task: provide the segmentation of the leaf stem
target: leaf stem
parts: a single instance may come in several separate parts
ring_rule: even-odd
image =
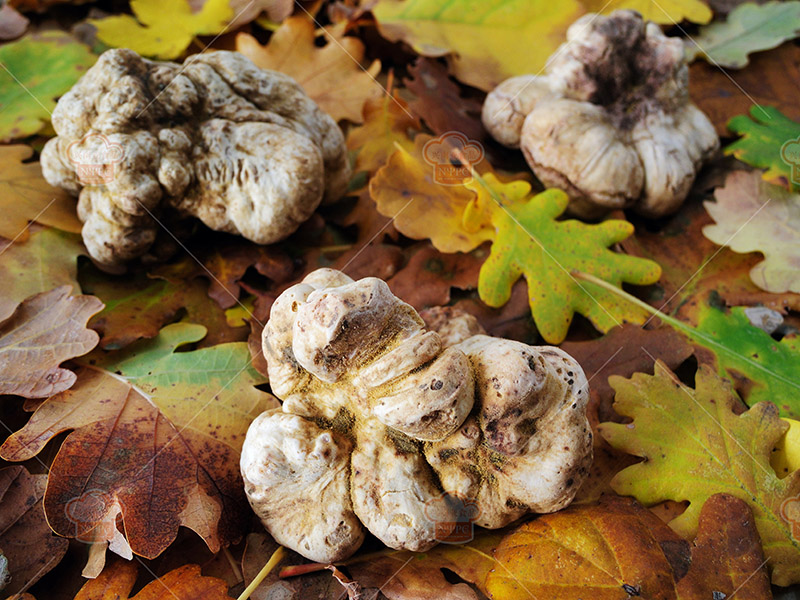
[[[285,547],[279,546],[273,553],[268,561],[254,579],[246,588],[238,598],[237,600],[247,600],[251,595],[275,567],[286,555]]]
[[[320,571],[327,569],[330,565],[326,563],[310,563],[306,564],[288,566],[281,569],[278,575],[281,578],[285,578],[297,576]],[[354,557],[336,564],[336,565],[345,567],[350,565],[368,561],[377,558],[394,554],[400,551],[389,548],[386,549]]]

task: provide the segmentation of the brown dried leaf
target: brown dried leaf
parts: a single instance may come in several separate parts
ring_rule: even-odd
[[[89,318],[104,307],[103,303],[94,296],[72,296],[70,286],[63,286],[35,295],[22,302],[10,317],[0,323],[0,394],[11,394],[31,398],[43,398],[66,390],[74,384],[76,377],[73,372],[59,367],[62,362],[89,352],[97,345],[99,336],[85,326]]]
[[[26,590],[60,562],[67,550],[68,543],[66,539],[54,536],[45,519],[42,502],[48,475],[40,474],[32,475],[22,466],[12,466],[0,470],[0,551],[8,560],[11,579],[3,591],[8,594],[20,593]]]

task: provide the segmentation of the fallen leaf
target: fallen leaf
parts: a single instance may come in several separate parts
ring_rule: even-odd
[[[105,350],[121,348],[139,339],[156,337],[163,326],[178,319],[184,311],[183,320],[205,326],[208,332],[201,342],[202,347],[245,339],[246,331],[229,325],[223,310],[209,297],[208,287],[204,281],[193,277],[149,276],[140,271],[121,276],[113,276],[100,271],[89,262],[81,266],[79,278],[83,290],[100,298],[107,307],[90,320],[90,326],[101,334],[100,345]],[[190,261],[183,261],[177,265],[188,264]]]
[[[654,260],[662,266],[662,275],[657,285],[652,287],[643,298],[661,311],[673,314],[685,322],[697,324],[700,309],[710,301],[723,302],[729,306],[746,305],[762,305],[785,314],[789,310],[800,310],[800,295],[792,293],[774,294],[763,291],[754,285],[749,275],[751,268],[762,259],[756,254],[737,254],[727,248],[719,247],[703,236],[702,229],[712,221],[700,202],[687,202],[682,209],[657,232],[648,231],[645,227],[638,227],[635,234],[620,243],[626,253]]]
[[[475,316],[486,331],[488,335],[516,340],[531,345],[541,344],[541,339],[531,316],[526,285],[524,281],[518,281],[512,288],[511,297],[505,305],[499,308],[492,308],[480,301],[476,289],[470,297],[458,300],[453,306]]]
[[[4,319],[12,313],[19,302],[30,296],[64,285],[72,286],[74,293],[80,293],[80,287],[77,281],[77,257],[86,252],[79,236],[35,225],[30,228],[30,238],[23,243],[14,243],[0,238],[0,279],[3,283],[0,293],[0,319]]]
[[[699,314],[699,321],[694,335],[690,334],[691,338],[712,353],[708,362],[717,364],[721,375],[730,375],[748,406],[753,406],[760,402],[772,402],[777,406],[782,416],[793,418],[800,418],[800,385],[797,381],[797,375],[800,371],[800,339],[793,336],[786,336],[779,343],[763,330],[753,326],[742,308],[733,308],[727,313],[710,306],[704,306]]]
[[[716,202],[704,202],[705,208],[716,223],[703,227],[703,234],[716,244],[726,246],[739,253],[760,252],[766,257],[749,271],[751,279],[760,288],[773,293],[793,292],[800,293],[800,195],[793,194],[781,187],[765,183],[758,172],[734,171],[728,175],[724,187],[716,189],[714,194]]]
[[[478,275],[481,265],[487,254],[483,248],[469,253],[443,254],[428,245],[424,245],[411,257],[405,267],[387,282],[393,293],[418,310],[430,307],[447,305],[451,298],[451,288],[464,289],[476,289],[478,281]]]
[[[138,566],[136,562],[114,559],[98,577],[85,583],[74,600],[230,600],[225,582],[216,578],[203,576],[198,565],[185,565],[170,572],[149,583],[134,596],[129,596],[137,579]]]
[[[327,223],[334,223],[344,228],[356,227],[357,231],[353,241],[356,246],[360,246],[374,242],[381,243],[389,239],[397,241],[398,233],[394,227],[391,218],[385,216],[378,211],[375,203],[370,196],[367,187],[361,191],[356,199],[346,198],[330,208],[338,212],[334,214],[329,213],[326,218]]]
[[[0,46],[0,64],[4,65],[0,72],[0,141],[4,142],[37,133],[45,126],[59,96],[67,92],[86,70],[93,65],[97,57],[91,54],[86,46],[77,42],[72,36],[60,31],[50,31],[27,36],[20,40]]]
[[[612,328],[606,335],[591,341],[564,342],[560,347],[578,361],[589,379],[591,396],[597,400],[601,420],[607,420],[611,417],[610,408],[614,393],[607,379],[613,375],[629,377],[638,372],[652,372],[655,360],[659,359],[671,369],[675,369],[693,354],[693,349],[683,336],[670,327],[662,327],[655,329],[644,329],[636,325],[627,324]]]
[[[465,83],[485,91],[491,90],[504,80],[512,76],[536,72],[544,66],[547,59],[565,39],[566,29],[585,11],[576,0],[562,0],[558,2],[543,0],[486,0],[480,3],[470,2],[451,2],[443,6],[435,0],[379,0],[372,10],[381,35],[393,42],[405,41],[420,55],[432,57],[447,56],[454,76]]]
[[[659,24],[676,25],[684,19],[695,23],[708,23],[712,18],[713,14],[706,2],[699,0],[580,0],[588,11],[608,14],[616,10],[626,9],[638,11],[645,19]]]
[[[608,220],[596,225],[588,225],[577,220],[555,221],[566,209],[569,199],[563,191],[551,189],[529,198],[530,184],[519,181],[503,184],[489,173],[485,183],[501,198],[499,207],[484,187],[472,182],[464,186],[478,193],[478,202],[488,206],[495,234],[490,255],[481,267],[478,288],[481,299],[490,306],[497,307],[508,301],[512,286],[521,275],[527,280],[531,312],[542,337],[551,344],[563,342],[575,311],[585,315],[599,331],[604,332],[624,322],[642,323],[647,318],[643,312],[609,292],[590,283],[579,284],[570,274],[573,269],[594,274],[620,288],[623,282],[644,285],[656,282],[661,274],[660,266],[654,262],[610,251],[607,247],[633,234],[633,226],[626,221]]]
[[[729,121],[728,128],[742,138],[724,148],[725,154],[732,155],[743,162],[752,166],[767,169],[762,178],[769,181],[774,179],[796,190],[800,184],[800,131],[800,123],[793,121],[772,106],[754,106],[750,109],[749,116],[739,115]]]
[[[65,439],[51,467],[44,507],[51,528],[62,536],[112,540],[117,536],[116,517],[121,513],[125,536],[134,553],[150,558],[157,556],[175,539],[180,524],[198,533],[212,551],[240,539],[251,514],[245,499],[238,465],[239,453],[249,422],[264,410],[277,405],[273,397],[253,387],[266,381],[249,366],[249,352],[243,342],[178,353],[179,347],[200,340],[206,334],[202,326],[180,323],[166,326],[155,339],[142,341],[110,354],[97,351],[80,360],[75,386],[42,402],[25,427],[10,436],[0,449],[0,454],[5,460],[20,461],[36,456],[50,439],[64,431],[73,430]]]
[[[773,2],[760,5],[745,3],[735,8],[728,16],[726,21],[713,23],[701,28],[699,35],[686,42],[687,57],[690,61],[699,56],[716,66],[730,68],[742,68],[748,64],[748,54],[778,47],[785,41],[796,37],[800,31],[800,2]]]
[[[172,0],[166,3],[156,0],[131,0],[130,7],[135,16],[123,15],[110,16],[103,19],[91,19],[87,21],[97,29],[97,38],[104,43],[113,47],[125,46],[143,55],[163,59],[173,59],[179,57],[189,46],[194,38],[199,35],[211,35],[223,32],[234,15],[228,0],[207,0],[198,12],[193,12],[187,0]]]
[[[29,234],[28,229],[30,222],[34,221],[73,233],[80,233],[82,225],[76,215],[76,201],[61,189],[53,187],[43,179],[39,162],[23,162],[31,157],[33,149],[23,145],[0,146],[0,162],[5,167],[0,175],[0,209],[3,213],[3,219],[0,223],[0,236],[17,241],[25,241]]]
[[[274,23],[280,23],[292,14],[295,4],[293,0],[230,0],[230,4],[234,17],[229,29],[235,29],[254,20],[262,14],[266,14],[267,18]]]
[[[93,295],[71,296],[69,286],[61,286],[50,291],[40,293],[25,300],[16,309],[12,315],[0,323],[0,394],[15,395],[31,398],[44,398],[64,391],[74,384],[76,377],[72,371],[58,367],[62,362],[86,354],[97,345],[99,336],[85,325],[89,318],[103,308],[103,303]]]
[[[684,538],[691,538],[697,533],[701,509],[705,501],[716,493],[724,492],[749,503],[761,539],[774,584],[787,585],[800,581],[800,536],[796,535],[798,524],[782,507],[800,494],[800,470],[780,480],[770,465],[770,451],[789,426],[779,418],[777,408],[771,403],[761,402],[740,415],[741,405],[728,381],[720,379],[707,365],[701,365],[696,376],[696,390],[684,385],[659,361],[654,376],[638,373],[630,379],[614,377],[610,384],[616,391],[615,411],[633,420],[629,424],[605,423],[600,425],[600,432],[612,446],[646,460],[625,469],[614,478],[612,485],[617,493],[634,496],[646,506],[669,500],[690,502],[686,511],[669,525]]]
[[[446,67],[439,62],[421,56],[407,69],[412,78],[404,78],[404,84],[416,96],[409,104],[410,109],[423,120],[435,134],[440,135],[449,132],[460,132],[472,141],[483,141],[487,137],[487,133],[481,121],[482,101],[475,97],[464,97],[458,85],[450,79]]]
[[[22,466],[11,466],[0,470],[0,550],[7,559],[11,580],[3,589],[6,594],[13,595],[26,590],[59,563],[67,551],[68,541],[53,535],[46,521],[41,501],[45,491],[47,475],[41,474],[32,475]]]
[[[254,37],[246,33],[238,33],[236,40],[236,49],[254,62],[258,67],[283,72],[293,77],[319,106],[336,120],[346,119],[355,123],[362,123],[364,105],[369,99],[381,95],[383,91],[375,78],[380,71],[380,60],[375,60],[366,68],[361,66],[364,56],[364,45],[358,38],[347,36],[337,38],[321,29],[328,41],[324,47],[318,47],[315,43],[315,24],[305,16],[290,17],[274,32],[267,45],[261,46]]]
[[[731,136],[727,126],[729,119],[748,111],[752,105],[773,106],[791,119],[800,120],[800,105],[795,101],[800,93],[800,48],[794,44],[785,44],[774,50],[760,53],[753,56],[746,67],[736,72],[735,78],[722,69],[702,61],[693,62],[689,68],[690,85],[689,90],[691,99],[710,119],[720,137]]]
[[[576,598],[590,598],[594,600],[626,600],[634,597],[682,600],[707,600],[728,598],[735,594],[754,600],[766,600],[772,597],[758,537],[748,505],[731,496],[719,494],[710,498],[703,506],[697,539],[692,545],[679,538],[652,513],[628,499],[608,497],[599,505],[571,508],[530,521],[505,537],[494,554],[501,567],[490,572],[486,584],[492,598],[507,600],[546,598],[550,600],[572,600]]]
[[[421,125],[417,117],[412,114],[407,103],[394,93],[371,99],[364,105],[364,125],[352,128],[347,134],[347,145],[350,150],[357,152],[354,171],[373,174],[387,163],[391,155],[400,147],[410,152],[415,147],[409,133],[421,131]]]

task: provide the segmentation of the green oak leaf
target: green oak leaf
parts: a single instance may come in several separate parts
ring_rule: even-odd
[[[761,402],[741,414],[741,404],[729,382],[721,379],[706,365],[700,367],[696,377],[696,390],[683,385],[667,367],[658,361],[653,375],[638,373],[628,380],[614,375],[608,379],[616,394],[614,408],[618,414],[631,419],[630,423],[602,423],[599,427],[600,433],[614,448],[646,459],[619,472],[610,483],[617,494],[633,496],[645,505],[653,505],[667,500],[691,502],[686,511],[669,523],[682,537],[691,538],[697,533],[700,511],[705,501],[716,493],[724,492],[748,503],[761,538],[773,582],[778,585],[789,585],[800,581],[800,524],[790,518],[800,492],[800,469],[780,480],[770,464],[770,455],[775,445],[789,427],[772,403]]]
[[[0,141],[5,142],[37,133],[45,126],[55,105],[56,99],[68,91],[77,80],[93,65],[97,58],[86,46],[78,42],[71,36],[62,32],[46,32],[25,37],[18,41],[0,46],[0,135]]]
[[[564,340],[575,311],[586,316],[598,330],[605,332],[624,322],[642,323],[648,313],[593,283],[579,282],[570,274],[574,271],[589,273],[617,287],[625,283],[644,285],[656,282],[662,273],[659,265],[652,261],[613,252],[609,247],[633,234],[633,225],[623,220],[609,220],[593,225],[576,220],[556,221],[566,208],[569,200],[564,191],[551,189],[529,198],[530,184],[519,180],[505,184],[489,173],[484,179],[479,177],[465,186],[479,194],[475,204],[484,208],[466,211],[464,219],[468,223],[471,214],[480,210],[488,210],[495,233],[490,255],[481,268],[478,289],[481,299],[490,306],[499,308],[509,300],[512,286],[523,275],[527,281],[530,308],[538,330],[548,343],[557,344]]]
[[[781,2],[773,1],[765,4],[744,3],[736,7],[728,16],[726,21],[713,23],[701,28],[698,36],[686,43],[687,55],[690,60],[698,56],[717,66],[732,68],[742,68],[748,64],[748,54],[764,50],[775,48],[785,41],[795,38],[800,32],[800,1]]]

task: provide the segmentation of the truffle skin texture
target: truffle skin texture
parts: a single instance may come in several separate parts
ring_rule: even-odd
[[[391,548],[424,551],[436,544],[460,520],[459,505],[476,509],[469,519],[486,527],[499,528],[529,511],[548,512],[569,505],[587,473],[592,457],[591,432],[585,412],[589,389],[581,367],[563,351],[485,336],[475,318],[455,309],[429,309],[425,314],[429,329],[413,308],[394,296],[384,281],[372,277],[354,281],[336,270],[319,269],[283,293],[274,302],[262,339],[273,393],[283,400],[282,408],[262,413],[248,430],[240,465],[251,505],[275,540],[315,561],[330,562],[346,558],[358,548],[366,529]]]
[[[190,56],[183,65],[146,60],[127,48],[106,51],[93,67],[58,102],[51,119],[57,135],[46,144],[40,157],[44,177],[52,184],[79,196],[78,217],[84,222],[83,239],[94,261],[112,268],[145,254],[153,243],[161,221],[168,214],[197,217],[210,228],[240,235],[259,244],[275,243],[291,234],[324,201],[335,201],[345,192],[350,175],[343,135],[333,119],[321,111],[292,78],[281,73],[259,69],[247,58],[235,52],[219,51]],[[107,176],[99,183],[80,174],[90,165],[105,165]]]
[[[586,13],[568,28],[567,41],[550,57],[543,75],[523,75],[506,80],[486,96],[482,116],[484,125],[494,138],[506,146],[520,148],[534,173],[546,186],[561,188],[570,195],[570,213],[593,219],[615,209],[631,207],[647,217],[659,217],[676,211],[686,197],[703,162],[715,153],[720,143],[710,120],[690,100],[688,94],[688,68],[681,39],[666,37],[656,24],[644,21],[636,11],[618,10],[607,16]]]

